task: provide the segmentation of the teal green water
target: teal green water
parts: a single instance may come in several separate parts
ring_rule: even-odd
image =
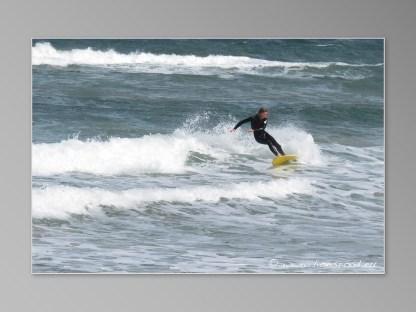
[[[33,232],[32,249],[33,272],[195,272],[210,273],[245,272],[384,272],[384,69],[383,40],[286,40],[34,40],[32,47],[33,94],[32,199]],[[298,154],[299,162],[277,169],[269,168],[272,155],[266,146],[257,144],[245,127],[232,134],[228,131],[239,120],[252,115],[261,104],[270,108],[268,130],[287,152]]]

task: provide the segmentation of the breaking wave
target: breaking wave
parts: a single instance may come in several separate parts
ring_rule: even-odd
[[[221,123],[212,129],[206,130],[184,127],[176,130],[171,134],[163,134],[147,135],[137,138],[119,138],[113,137],[106,140],[93,139],[85,140],[74,138],[55,143],[38,143],[32,145],[32,175],[37,176],[46,176],[76,172],[107,176],[116,175],[136,175],[148,173],[176,174],[196,169],[188,160],[192,152],[205,155],[220,162],[236,155],[254,155],[269,161],[273,156],[266,145],[261,145],[255,142],[251,134],[241,129],[236,133],[230,134],[228,130],[232,127],[233,123]],[[319,166],[323,161],[319,147],[314,141],[312,135],[300,129],[289,126],[290,127],[275,128],[271,127],[268,131],[281,143],[287,153],[297,154],[300,162]]]
[[[288,195],[297,193],[302,194],[309,194],[314,191],[309,180],[297,178],[288,179],[272,180],[268,182],[246,182],[229,184],[222,186],[202,186],[174,188],[131,189],[120,191],[112,191],[99,188],[81,188],[66,186],[51,186],[44,188],[33,188],[32,193],[33,197],[32,216],[38,218],[64,218],[74,214],[87,214],[99,210],[103,207],[110,207],[122,209],[128,209],[137,208],[146,203],[155,202],[171,202],[192,203],[198,201],[213,202],[217,202],[223,199],[233,199],[260,200],[282,198]]]
[[[307,69],[323,69],[334,66],[349,67],[366,67],[381,66],[384,64],[351,64],[343,62],[295,62],[271,60],[260,59],[243,56],[219,55],[198,56],[194,55],[158,54],[142,52],[120,53],[112,49],[104,51],[88,48],[84,49],[58,50],[46,41],[42,43],[38,43],[32,47],[32,65],[50,65],[57,66],[80,65],[115,67],[123,70],[150,73],[179,74],[214,75],[225,75],[234,73],[238,73],[270,76],[276,75],[285,74],[289,71],[297,71]],[[269,71],[275,68],[275,72]],[[218,69],[223,70],[218,73]]]

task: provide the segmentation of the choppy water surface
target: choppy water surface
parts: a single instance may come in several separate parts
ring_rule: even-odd
[[[32,48],[33,76],[32,214],[33,218],[33,272],[199,272],[203,273],[270,272],[384,272],[384,207],[383,40],[34,40]],[[287,153],[298,154],[299,162],[276,169],[269,168],[272,155],[266,146],[257,144],[245,127],[232,134],[228,131],[238,120],[253,114],[261,104],[270,107],[268,131],[279,141]]]

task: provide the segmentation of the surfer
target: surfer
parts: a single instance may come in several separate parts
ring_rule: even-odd
[[[267,144],[272,153],[276,156],[281,155],[285,155],[285,154],[279,143],[267,132],[266,133],[265,129],[267,125],[268,109],[262,106],[258,111],[256,115],[249,117],[238,122],[230,131],[233,132],[243,124],[251,121],[251,128],[249,131],[253,132],[256,141],[261,144]]]

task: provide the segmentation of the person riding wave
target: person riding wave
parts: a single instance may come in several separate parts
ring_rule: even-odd
[[[243,124],[251,121],[251,130],[248,130],[252,132],[256,141],[261,144],[267,144],[272,153],[276,156],[281,155],[285,155],[285,154],[281,146],[269,133],[265,131],[267,125],[268,109],[262,106],[258,111],[256,115],[249,117],[238,122],[230,131],[233,132]]]

